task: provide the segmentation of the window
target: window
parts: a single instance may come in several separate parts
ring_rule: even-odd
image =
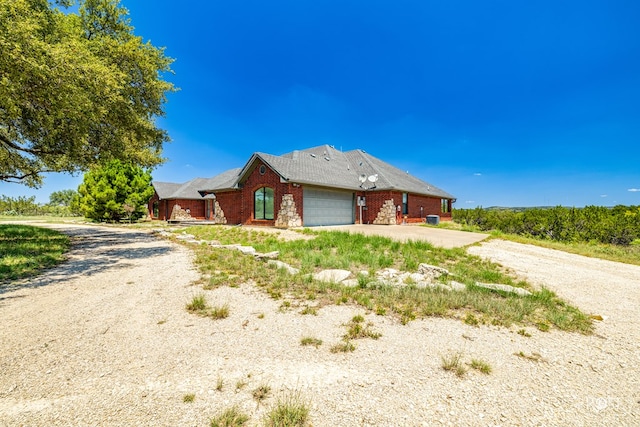
[[[255,191],[254,196],[254,219],[259,220],[274,220],[274,189],[267,187],[262,187]]]
[[[447,199],[441,199],[441,212],[443,213],[447,213],[451,212],[451,200]]]
[[[159,216],[159,205],[158,201],[154,201],[153,204],[152,209],[153,213],[152,214],[154,218],[158,218]]]
[[[402,198],[402,214],[407,215],[408,213],[408,193],[403,193]]]

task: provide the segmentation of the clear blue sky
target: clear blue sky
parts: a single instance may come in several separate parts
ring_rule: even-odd
[[[230,168],[243,166],[255,150],[277,155],[326,143],[345,150],[360,148],[457,196],[456,208],[500,206],[585,205],[640,205],[640,3],[636,0],[565,0],[561,1],[495,0],[353,0],[208,1],[124,0],[137,34],[157,46],[166,46],[166,54],[176,59],[170,79],[182,90],[170,96],[161,124],[174,140],[164,148],[168,161],[154,171],[154,180],[182,182],[198,177],[210,177]],[[40,192],[13,184],[0,184],[0,191],[7,195],[35,195],[44,203],[52,191],[77,187],[82,177],[50,176]]]

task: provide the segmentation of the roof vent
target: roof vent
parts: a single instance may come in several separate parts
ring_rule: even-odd
[[[323,158],[327,161],[330,161],[330,158],[326,156]]]
[[[310,153],[310,156],[314,158],[316,158],[316,155],[314,153]]]

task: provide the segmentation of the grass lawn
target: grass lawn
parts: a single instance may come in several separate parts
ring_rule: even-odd
[[[64,254],[69,247],[69,237],[57,231],[27,225],[5,224],[0,224],[0,287],[4,282],[35,275],[43,269],[51,267],[64,260]]]
[[[334,231],[304,231],[316,237],[309,240],[282,241],[272,233],[226,226],[198,226],[183,230],[203,240],[215,240],[223,244],[239,243],[252,246],[260,252],[280,251],[279,259],[299,269],[300,274],[290,275],[250,256],[239,255],[239,252],[202,245],[194,246],[197,264],[207,278],[205,288],[227,285],[234,286],[251,280],[274,298],[283,300],[283,307],[307,309],[311,306],[319,308],[327,304],[357,304],[378,314],[396,316],[404,323],[419,317],[437,316],[458,318],[470,324],[517,325],[531,325],[547,331],[550,326],[563,330],[590,333],[592,329],[590,317],[567,304],[547,289],[535,290],[527,283],[516,279],[498,265],[469,254],[462,248],[448,249],[435,247],[426,242],[397,242],[385,237],[371,236]],[[435,288],[420,288],[411,285],[395,287],[373,281],[373,272],[388,267],[404,271],[415,272],[420,262],[444,267],[454,275],[455,280],[467,285],[467,291],[453,292]],[[351,287],[314,280],[309,273],[332,268],[348,269],[358,278],[359,286]],[[499,283],[529,289],[534,295],[525,297],[491,291],[474,286],[475,282]]]

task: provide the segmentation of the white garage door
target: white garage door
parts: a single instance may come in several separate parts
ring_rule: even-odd
[[[309,189],[305,188],[303,195],[303,221],[305,226],[336,225],[353,224],[354,220],[354,208],[353,193],[340,191],[320,189]]]

